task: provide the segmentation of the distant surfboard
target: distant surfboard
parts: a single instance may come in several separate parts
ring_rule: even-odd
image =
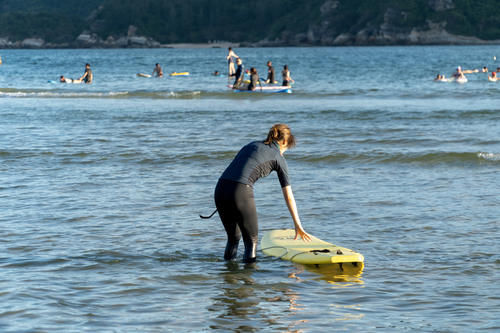
[[[138,76],[136,77],[140,77],[149,78],[152,76],[150,74],[140,73],[135,74]]]
[[[171,76],[188,76],[191,74],[188,72],[174,72],[169,74]]]

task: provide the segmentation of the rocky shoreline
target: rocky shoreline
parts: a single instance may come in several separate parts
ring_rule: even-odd
[[[130,26],[127,36],[116,37],[110,36],[105,39],[100,38],[97,34],[86,31],[82,32],[73,42],[59,44],[47,42],[40,38],[34,37],[16,41],[12,41],[7,37],[0,37],[0,49],[42,49],[65,48],[217,48],[238,47],[282,47],[305,46],[379,46],[402,45],[485,45],[500,44],[500,40],[483,40],[477,37],[456,35],[447,32],[443,23],[427,22],[427,28],[414,28],[409,31],[402,31],[386,23],[375,29],[363,29],[355,33],[344,33],[336,35],[332,35],[316,27],[311,27],[307,33],[294,34],[284,31],[279,38],[272,40],[267,39],[256,42],[240,42],[236,43],[224,41],[215,41],[204,43],[185,43],[163,44],[149,37],[134,34],[137,28]]]

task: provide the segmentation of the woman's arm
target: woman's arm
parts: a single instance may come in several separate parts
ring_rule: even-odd
[[[295,229],[296,233],[295,238],[296,240],[299,236],[305,241],[311,241],[310,235],[306,233],[301,224],[296,204],[292,190],[290,185],[287,186],[282,188],[283,194],[288,208],[294,222]]]

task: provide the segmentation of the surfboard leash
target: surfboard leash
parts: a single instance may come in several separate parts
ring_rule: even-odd
[[[215,209],[209,216],[205,216],[200,214],[199,217],[202,219],[209,219],[214,216],[217,211],[217,209]]]
[[[275,248],[284,249],[285,251],[285,253],[281,256],[277,257],[276,256],[277,260],[281,259],[288,254],[288,249],[286,247],[282,246],[273,246],[269,247],[261,249],[261,251],[263,251]]]

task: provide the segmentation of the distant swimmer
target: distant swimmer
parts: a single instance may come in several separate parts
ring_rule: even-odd
[[[152,76],[161,77],[163,77],[163,72],[161,67],[159,63],[156,63],[155,67],[152,73]]]
[[[233,76],[234,73],[235,75],[234,58],[238,59],[239,58],[236,54],[232,49],[230,46],[228,49],[228,54],[226,58],[228,62],[228,76]]]
[[[2,63],[2,58],[0,56],[0,66]]]
[[[213,75],[216,76],[220,76],[220,72],[218,71],[214,71]]]
[[[463,72],[461,72],[455,79],[457,83],[466,83],[468,80],[466,76],[465,76]]]
[[[61,83],[68,83],[79,84],[83,82],[79,79],[66,78],[64,75],[61,75],[59,81]]]
[[[267,78],[265,82],[265,83],[270,84],[274,84],[275,80],[275,72],[271,61],[269,61],[267,62],[268,72]]]
[[[498,76],[497,78],[496,72],[492,72],[491,75],[492,76],[488,76],[488,80],[492,82],[494,82],[498,81]]]
[[[288,65],[284,65],[284,68],[282,72],[283,83],[281,84],[284,86],[291,86],[291,83],[295,81],[291,78],[290,72],[288,68]]]
[[[453,78],[457,78],[461,76],[462,75],[463,75],[462,69],[461,66],[458,66],[456,70],[452,75]]]
[[[235,73],[230,76],[235,76],[235,80],[233,84],[233,89],[237,89],[241,84],[243,80],[244,74],[244,66],[243,66],[241,58],[238,58],[237,60],[237,64],[238,66]]]
[[[93,80],[93,74],[89,64],[87,63],[85,66],[85,71],[82,77],[81,77],[76,81],[82,82],[82,81],[87,84],[91,84]]]
[[[484,73],[488,73],[488,69],[485,65],[482,69],[483,74]]]
[[[441,74],[437,74],[437,75],[434,80],[435,81],[443,82],[447,82],[448,81],[445,77],[445,76]]]
[[[260,84],[259,79],[259,77],[256,68],[252,67],[250,70],[250,82],[248,86],[248,90],[252,91],[256,90],[257,84]]]

